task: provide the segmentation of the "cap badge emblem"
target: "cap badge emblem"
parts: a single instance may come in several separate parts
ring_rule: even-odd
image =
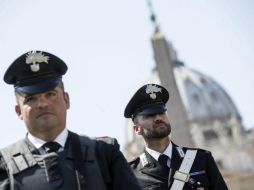
[[[155,85],[153,85],[149,84],[148,86],[147,84],[146,93],[149,94],[151,99],[156,99],[156,93],[160,92],[161,94],[161,88],[160,88]]]
[[[41,63],[44,62],[48,64],[48,62],[49,56],[46,56],[41,53],[43,52],[40,52],[32,51],[28,53],[26,59],[26,64],[29,64],[32,72],[38,72],[40,69],[40,65],[37,63]]]

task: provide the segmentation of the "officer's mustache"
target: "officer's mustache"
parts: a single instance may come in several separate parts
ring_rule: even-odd
[[[38,112],[36,115],[37,119],[38,118],[45,115],[54,115],[55,113],[51,110],[45,110]]]
[[[168,124],[162,120],[157,120],[155,121],[154,122],[154,126],[157,127],[159,125],[163,124],[167,126]]]

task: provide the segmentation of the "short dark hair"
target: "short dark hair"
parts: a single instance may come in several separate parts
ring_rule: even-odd
[[[138,121],[137,116],[133,116],[132,119],[132,120],[134,124],[138,124]]]

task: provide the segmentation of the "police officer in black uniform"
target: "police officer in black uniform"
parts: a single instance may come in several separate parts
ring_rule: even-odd
[[[127,105],[124,112],[124,116],[127,118],[132,118],[134,124],[133,128],[136,134],[140,135],[143,137],[145,144],[145,150],[141,155],[132,161],[130,163],[142,189],[149,190],[164,190],[168,189],[175,190],[187,190],[191,189],[202,190],[226,190],[228,189],[218,168],[210,152],[205,150],[183,147],[174,144],[170,139],[171,128],[166,110],[166,104],[169,98],[169,93],[164,87],[156,84],[148,84],[143,86],[136,92]]]
[[[0,150],[0,190],[51,190],[55,189],[64,190],[128,190],[130,189],[139,190],[138,183],[128,163],[119,149],[119,145],[115,139],[111,138],[92,138],[78,135],[66,129],[66,116],[70,103],[68,94],[64,89],[62,77],[67,71],[67,66],[61,59],[50,53],[39,51],[32,51],[22,55],[15,60],[7,70],[4,76],[4,81],[8,84],[14,85],[15,93],[17,104],[15,107],[16,112],[19,118],[24,121],[28,131],[26,137],[7,147]]]

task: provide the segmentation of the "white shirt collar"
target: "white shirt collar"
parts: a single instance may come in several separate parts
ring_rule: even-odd
[[[156,160],[158,161],[158,159],[161,154],[165,154],[166,155],[171,159],[172,155],[172,144],[171,141],[163,153],[158,152],[147,147],[145,147],[146,151]]]
[[[34,136],[30,133],[28,133],[28,136],[27,136],[30,142],[38,149],[39,149],[47,142],[43,140]],[[66,128],[56,137],[57,138],[53,141],[58,143],[62,146],[60,147],[64,147],[65,144],[68,136],[68,131]]]

